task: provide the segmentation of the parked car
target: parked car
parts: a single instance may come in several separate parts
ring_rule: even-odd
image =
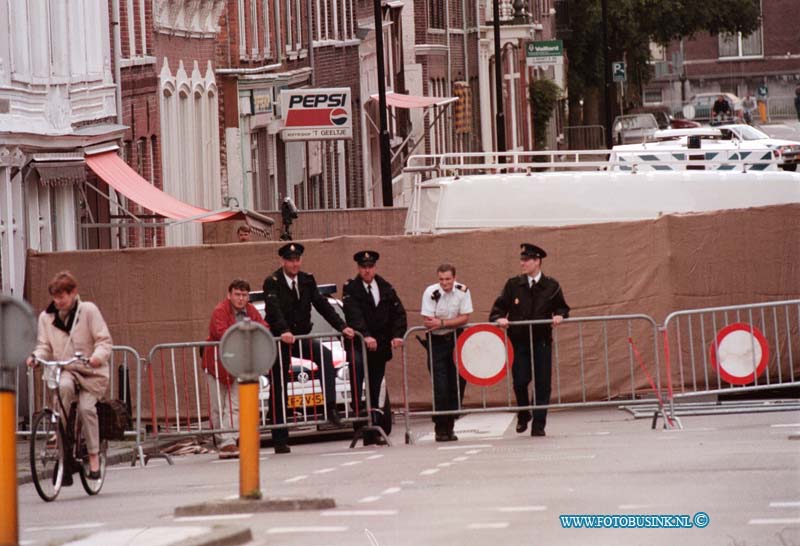
[[[684,119],[688,118],[697,121],[711,121],[713,104],[721,94],[726,99],[731,108],[733,119],[730,121],[742,121],[744,114],[743,103],[742,99],[731,93],[724,93],[716,92],[714,93],[700,93],[695,95],[685,104],[680,106],[677,110],[673,112],[673,117],[677,119]],[[684,115],[687,110],[693,115]],[[691,109],[686,109],[687,106],[691,106]]]
[[[613,138],[615,143],[620,144],[628,144],[645,142],[651,139],[655,132],[659,130],[659,126],[657,121],[653,114],[648,113],[617,116],[612,124]]]
[[[324,411],[324,400],[320,365],[312,360],[312,355],[303,355],[303,358],[292,357],[290,369],[291,374],[285,390],[287,422],[291,423],[296,416],[297,421],[313,420],[315,416],[321,418]],[[330,339],[322,339],[321,344],[331,351],[336,374],[335,383],[336,401],[339,412],[346,417],[354,417],[354,409],[350,375],[350,366],[345,348],[340,340],[340,333],[336,330],[312,307],[312,334],[332,334]],[[378,423],[388,435],[392,428],[391,403],[384,379],[381,385],[379,409],[374,413],[380,418]],[[262,424],[271,422],[267,415],[270,410],[270,381],[268,376],[261,376],[259,395]],[[341,301],[332,296],[336,291],[336,284],[323,284],[318,286],[320,294],[324,296],[343,319],[344,313]],[[252,291],[250,295],[250,301],[262,314],[266,313],[263,291]],[[334,426],[326,423],[317,426],[318,430],[330,430]],[[366,407],[364,393],[367,389],[363,389],[359,409]],[[268,323],[270,317],[265,317]]]
[[[631,111],[630,114],[652,114],[655,118],[657,122],[659,130],[682,128],[700,127],[700,123],[691,120],[681,119],[677,119],[672,116],[669,107],[665,105],[663,106],[646,106],[638,107]]]
[[[782,139],[772,138],[761,130],[746,124],[731,124],[729,125],[723,125],[718,127],[724,138],[746,143],[756,143],[763,144],[774,151],[781,161],[781,168],[788,171],[796,171],[797,167],[800,162],[800,142]]]

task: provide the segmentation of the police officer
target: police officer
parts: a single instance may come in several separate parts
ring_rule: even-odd
[[[401,347],[407,326],[406,312],[392,285],[376,273],[376,263],[380,257],[378,252],[371,250],[361,250],[352,257],[357,264],[358,276],[347,281],[343,290],[343,303],[346,321],[352,328],[363,335],[367,351],[367,366],[369,382],[370,405],[374,415],[381,413],[379,400],[381,384],[384,377],[386,364],[392,357],[392,349]],[[353,388],[356,404],[360,404],[364,371],[363,357],[360,347],[356,346],[355,358],[350,361],[355,363],[355,375]],[[368,431],[364,436],[364,445],[386,445],[384,437]],[[380,421],[379,415],[373,422]]]
[[[296,340],[294,336],[309,334],[312,328],[311,305],[334,327],[348,338],[354,337],[354,331],[348,327],[326,299],[320,294],[314,276],[301,271],[304,246],[298,243],[289,243],[279,248],[281,267],[265,279],[263,286],[266,308],[266,316],[272,333],[282,341],[280,354],[272,368],[272,387],[271,400],[274,424],[285,423],[283,392],[284,384],[287,379],[292,356],[312,359],[321,366],[324,377],[324,390],[327,418],[332,424],[341,425],[341,420],[336,410],[335,375],[330,350],[322,346],[319,340]],[[284,428],[272,431],[276,453],[289,453],[290,449],[287,444],[288,430]]]
[[[501,294],[494,303],[489,319],[503,328],[509,328],[509,337],[513,345],[514,355],[512,374],[517,404],[521,407],[530,405],[528,386],[531,381],[533,367],[534,385],[534,405],[546,405],[550,403],[551,387],[552,327],[548,324],[529,326],[509,326],[509,321],[518,321],[550,319],[554,328],[567,318],[570,309],[564,298],[562,290],[556,279],[544,275],[541,270],[542,259],[546,257],[546,252],[536,245],[525,243],[521,245],[520,263],[521,275],[513,277],[507,281]],[[545,436],[547,409],[533,410],[532,436]],[[524,433],[532,414],[527,410],[518,412],[516,432]]]
[[[428,365],[432,375],[434,394],[434,411],[445,411],[458,409],[463,396],[466,381],[459,376],[453,357],[458,327],[466,325],[473,310],[470,292],[466,286],[456,282],[456,270],[452,264],[442,264],[437,268],[438,282],[427,287],[422,296],[421,310],[424,326],[430,330],[427,336]],[[437,442],[456,441],[457,437],[454,433],[455,415],[441,415],[432,417],[435,427],[435,438]]]

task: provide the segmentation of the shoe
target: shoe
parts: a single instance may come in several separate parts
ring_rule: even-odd
[[[277,444],[274,446],[274,450],[275,454],[286,454],[291,453],[291,449],[290,448],[287,444]]]
[[[73,478],[71,473],[65,472],[62,478],[62,487],[68,487],[73,485]]]
[[[101,473],[99,469],[95,471],[89,471],[87,475],[87,478],[91,480],[97,480],[101,479]]]
[[[448,441],[457,441],[458,439],[457,435],[455,435],[454,431],[450,431],[448,434]]]
[[[228,444],[219,449],[219,459],[237,459],[239,456],[239,451],[238,447],[234,444]]]
[[[388,445],[388,441],[382,436],[380,434],[376,434],[374,438],[374,444],[378,446],[386,446]]]
[[[339,427],[344,425],[336,409],[334,408],[328,408],[327,412],[328,416],[328,421],[333,425]]]
[[[544,427],[537,426],[533,425],[531,431],[531,436],[543,437],[546,436],[545,430]]]
[[[525,413],[518,414],[516,429],[516,433],[524,433],[527,429],[528,423],[531,419],[530,415],[527,412]]]
[[[436,433],[435,436],[435,441],[438,442],[446,442],[450,441],[450,437],[449,434],[445,433]]]

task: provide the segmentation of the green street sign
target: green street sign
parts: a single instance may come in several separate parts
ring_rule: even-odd
[[[527,66],[541,66],[554,65],[563,63],[563,40],[550,40],[548,41],[535,41],[526,43],[526,62]]]

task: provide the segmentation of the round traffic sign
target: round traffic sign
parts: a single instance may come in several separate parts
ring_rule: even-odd
[[[0,369],[16,369],[19,364],[23,363],[35,347],[36,343],[36,321],[32,308],[26,302],[10,296],[0,295]]]
[[[691,104],[687,104],[683,106],[682,111],[684,118],[689,120],[693,120],[696,115],[696,111],[694,106]]]
[[[275,339],[266,327],[256,322],[246,319],[231,326],[224,334],[220,341],[220,358],[226,370],[241,381],[257,381],[260,376],[266,374],[272,366],[276,355]]]
[[[719,332],[714,343],[710,346],[710,357],[712,365],[718,372],[723,380],[734,385],[746,385],[754,382],[756,377],[762,375],[769,361],[769,347],[763,334],[756,328],[744,323],[735,323],[727,326]]]
[[[468,328],[458,337],[455,355],[460,375],[470,383],[482,386],[490,386],[500,381],[506,374],[513,361],[513,349],[504,330],[492,325],[479,325]]]

